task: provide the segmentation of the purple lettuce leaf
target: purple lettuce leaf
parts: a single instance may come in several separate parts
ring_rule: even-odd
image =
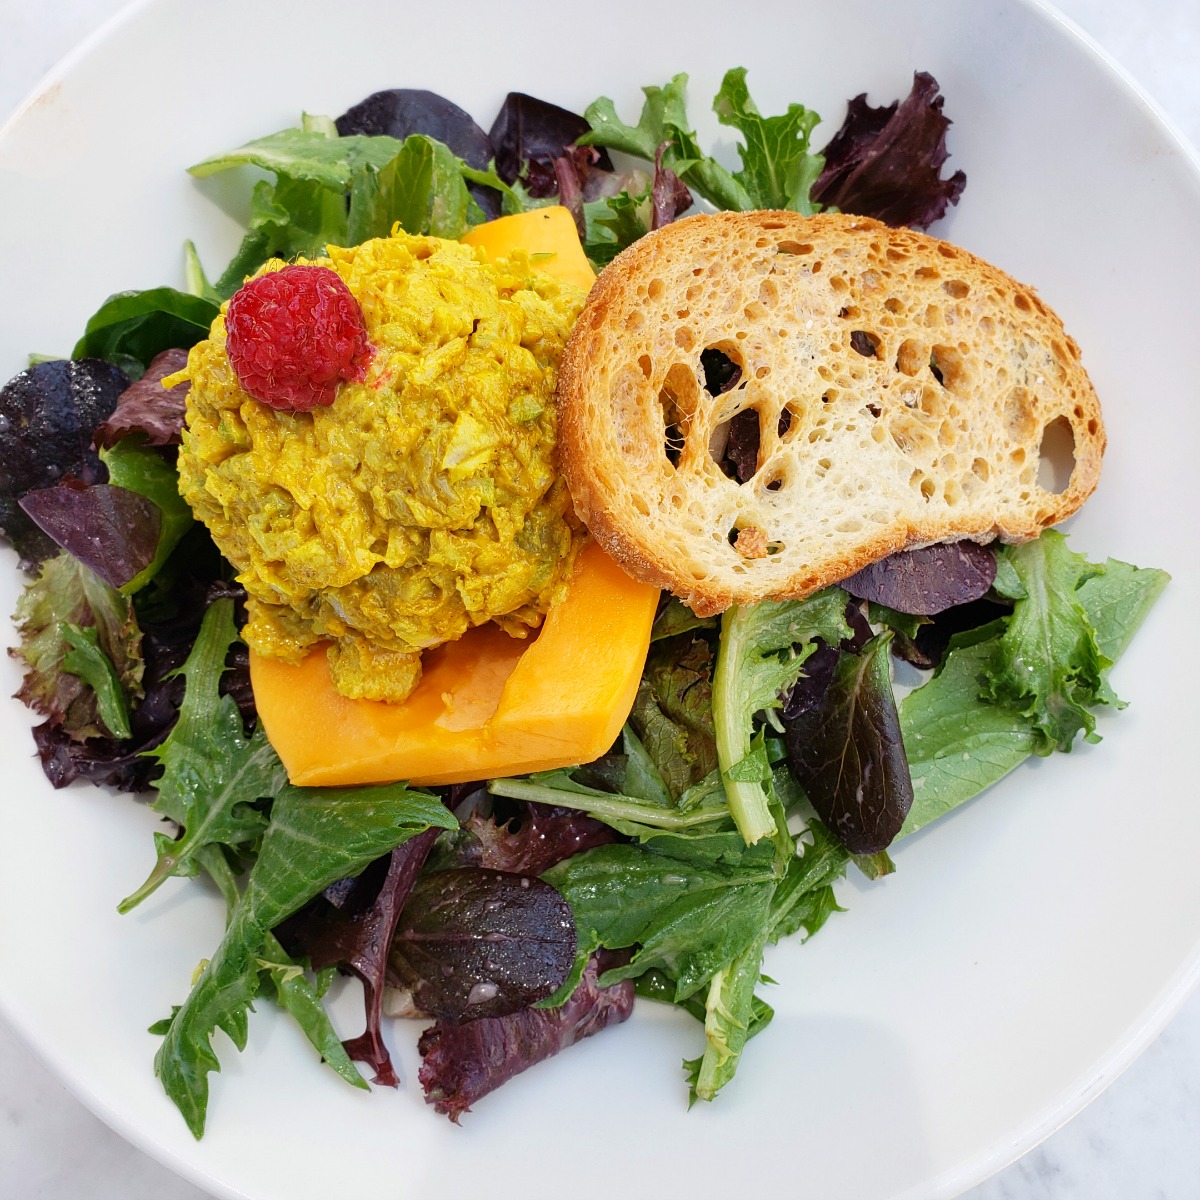
[[[501,1016],[526,1008],[561,988],[576,959],[576,932],[571,908],[552,886],[534,877],[472,867],[422,875],[414,887],[396,928],[389,955],[389,980],[409,991],[413,1008],[444,1021],[457,1022]]]
[[[130,380],[119,368],[97,358],[42,362],[18,374],[0,389],[0,534],[13,544],[27,568],[57,553],[57,546],[18,505],[21,498],[31,491],[54,486],[69,474],[88,484],[104,481],[108,476],[91,446],[93,429],[111,414]]]
[[[652,211],[651,230],[657,230],[671,223],[682,213],[688,210],[694,202],[690,191],[677,174],[663,163],[664,153],[669,143],[664,141],[658,148],[655,155],[655,171],[651,189]]]
[[[924,229],[943,216],[948,206],[957,203],[967,181],[961,169],[945,180],[940,173],[947,158],[946,132],[951,122],[942,113],[944,99],[932,74],[918,72],[908,98],[880,108],[870,107],[864,93],[849,101],[846,121],[824,150],[825,165],[812,190],[812,198],[823,205],[883,221],[890,225]]]
[[[568,110],[523,93],[509,92],[488,134],[493,149],[497,174],[510,185],[523,176],[529,193],[536,198],[548,197],[559,193],[559,179],[555,161],[567,156],[577,139],[590,131],[590,125],[585,118]],[[612,163],[605,151],[590,158],[594,169],[612,171]]]
[[[984,597],[995,580],[997,566],[993,547],[968,540],[960,540],[898,552],[867,566],[839,584],[852,595],[909,615],[930,616]]]
[[[21,508],[52,541],[84,564],[109,586],[119,589],[130,582],[150,565],[156,555],[162,523],[162,512],[152,500],[131,490],[106,484],[85,485],[72,477],[57,485],[26,493],[19,502]]]
[[[417,1045],[423,1061],[418,1074],[427,1103],[456,1123],[474,1103],[535,1063],[546,1059],[584,1038],[627,1019],[633,1008],[634,988],[629,979],[603,989],[596,982],[602,967],[595,956],[589,961],[578,988],[561,1007],[550,1009],[527,1009],[500,1017],[483,1018],[459,1025],[437,1022],[423,1033]]]
[[[147,444],[155,446],[175,445],[179,443],[184,422],[186,398],[191,383],[187,380],[168,389],[161,386],[162,379],[184,368],[187,364],[188,350],[173,348],[161,352],[152,359],[144,374],[121,393],[113,413],[95,428],[93,443],[96,448],[110,448],[126,436],[141,434]]]
[[[463,865],[471,865],[521,875],[538,876],[559,862],[587,849],[616,841],[616,835],[611,827],[579,811],[536,803],[515,802],[520,806],[517,815],[505,820],[475,812],[464,823]]]
[[[397,1087],[399,1082],[382,1036],[382,1010],[389,949],[398,920],[439,831],[430,829],[410,839],[355,878],[338,881],[274,932],[292,957],[307,957],[316,971],[335,964],[357,976],[363,984],[367,1024],[363,1033],[342,1043],[350,1057],[371,1066],[375,1084]]]
[[[335,120],[339,136],[388,136],[401,141],[414,134],[424,135],[441,142],[470,166],[479,170],[486,170],[494,153],[491,140],[470,115],[457,105],[434,92],[422,89],[397,88],[376,92],[353,106]]]
[[[860,652],[838,651],[834,669],[819,703],[793,717],[783,716],[788,761],[818,816],[852,854],[873,855],[885,849],[900,831],[913,799],[913,788],[890,679],[889,646],[893,635],[889,631],[872,638]]]

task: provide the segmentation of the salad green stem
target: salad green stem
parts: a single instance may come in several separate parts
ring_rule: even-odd
[[[533,783],[524,778],[506,777],[489,780],[487,786],[490,793],[511,798],[576,809],[602,820],[632,821],[668,831],[676,831],[712,823],[724,817],[723,811],[703,808],[683,813],[614,796],[610,799],[592,792],[585,794]]]
[[[750,610],[735,605],[725,611],[722,617],[719,654],[713,677],[712,703],[716,752],[730,812],[738,829],[746,843],[751,845],[763,838],[776,835],[776,827],[770,811],[768,795],[759,781],[730,779],[730,770],[751,753],[752,729],[742,715],[740,666],[754,645],[747,614]]]

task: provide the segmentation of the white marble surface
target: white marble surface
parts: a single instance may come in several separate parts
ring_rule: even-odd
[[[1081,1114],[1013,1165],[965,1194],[963,1200],[1196,1200],[1200,1195],[1200,993],[1194,995],[1145,1054]],[[205,1200],[206,1194],[130,1146],[86,1110],[41,1064],[12,1030],[0,1020],[0,1198],[20,1200]],[[1200,0],[1059,0],[1058,7],[1094,38],[1144,88],[1195,146],[1200,144]],[[34,5],[27,0],[0,0],[0,118],[7,114],[61,56],[123,6],[123,0],[60,0]]]

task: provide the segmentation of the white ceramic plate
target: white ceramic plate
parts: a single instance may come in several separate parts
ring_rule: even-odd
[[[1146,106],[1054,19],[1027,5],[921,1],[653,6],[614,0],[587,15],[541,0],[457,4],[453,13],[368,1],[188,5],[182,0],[141,5],[58,78],[0,139],[0,256],[10,288],[0,335],[0,375],[15,373],[29,351],[68,351],[87,316],[110,290],[180,281],[180,242],[192,236],[209,265],[220,268],[238,238],[235,191],[225,180],[195,185],[184,166],[295,121],[301,110],[335,114],[379,86],[429,86],[488,120],[507,89],[524,89],[579,109],[603,92],[634,116],[642,87],[686,69],[702,141],[722,136],[707,110],[725,67],[745,64],[754,98],[769,113],[796,99],[826,114],[817,145],[840,123],[846,98],[863,90],[878,104],[906,93],[914,69],[931,70],[947,95],[952,162],[969,174],[964,201],[937,230],[1036,285],[1077,337],[1104,402],[1111,443],[1100,491],[1071,528],[1075,548],[1169,569],[1174,581],[1113,679],[1132,707],[1102,725],[1104,743],[1033,764],[897,852],[898,873],[881,885],[845,884],[841,914],[809,946],[782,946],[768,961],[777,1020],[747,1051],[737,1080],[715,1105],[686,1112],[678,1061],[696,1052],[696,1028],[655,1007],[509,1084],[454,1128],[423,1105],[415,1085],[359,1095],[319,1066],[291,1028],[265,1009],[254,1016],[246,1054],[221,1044],[206,1139],[195,1144],[152,1076],[149,1025],[185,995],[193,966],[219,939],[220,905],[183,880],[126,918],[113,907],[148,870],[154,819],[127,798],[84,787],[52,792],[30,755],[27,714],[13,702],[0,712],[7,781],[0,797],[0,1004],[91,1107],[133,1141],[218,1195],[256,1200],[363,1193],[422,1200],[435,1194],[653,1196],[775,1187],[810,1200],[952,1196],[1017,1155],[1078,1109],[1148,1042],[1200,973],[1200,816],[1189,775],[1197,649],[1186,633],[1197,577],[1194,453],[1198,429],[1190,284],[1200,273],[1200,173]],[[415,1031],[402,1025],[391,1038],[406,1080],[416,1080]],[[10,570],[0,576],[0,602],[11,612],[20,581]],[[348,993],[338,1011],[349,1034],[361,1020]]]

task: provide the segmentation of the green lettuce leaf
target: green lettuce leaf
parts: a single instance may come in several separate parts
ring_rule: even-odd
[[[63,622],[60,629],[61,635],[68,648],[62,659],[62,669],[83,680],[91,688],[96,700],[99,718],[108,733],[117,738],[130,738],[129,708],[115,667],[100,645],[98,628],[93,627],[84,629],[70,622]]]
[[[1017,601],[989,664],[985,695],[1031,720],[1038,737],[1038,753],[1048,754],[1055,748],[1067,750],[1081,730],[1087,740],[1094,740],[1095,718],[1090,708],[1098,704],[1120,705],[1105,678],[1112,660],[1101,653],[1091,621],[1077,592],[1084,582],[1104,570],[1069,549],[1065,538],[1055,530],[1047,530],[1036,540],[1000,551],[1017,572],[1025,596]]]
[[[818,114],[798,104],[790,104],[783,115],[763,118],[752,100],[746,85],[744,68],[734,68],[727,72],[714,103],[714,109],[723,124],[737,128],[745,141],[739,148],[743,169],[733,175],[753,201],[753,207],[763,209],[788,209],[810,216],[822,207],[810,200],[810,191],[824,167],[824,156],[808,152],[810,135],[821,119]]]
[[[220,695],[219,686],[229,649],[237,636],[233,620],[233,601],[227,598],[216,601],[207,609],[194,645],[182,670],[187,685],[177,721],[163,743],[147,752],[164,766],[153,808],[179,826],[179,837],[155,834],[157,862],[144,884],[119,904],[119,911],[128,912],[172,876],[194,876],[205,865],[198,853],[211,845],[243,852],[258,842],[268,824],[259,802],[273,797],[286,782],[286,773],[260,726],[247,737],[240,711],[232,697]]]
[[[127,291],[111,295],[88,320],[83,334],[72,351],[72,358],[96,357],[115,363],[134,379],[139,378],[154,357],[162,351],[173,348],[188,349],[206,337],[219,308],[209,299],[166,287],[138,291]]]
[[[279,961],[269,932],[332,882],[360,873],[368,864],[429,827],[452,829],[458,823],[436,797],[395,784],[360,788],[305,789],[284,785],[276,795],[258,856],[219,947],[202,970],[185,1003],[174,1012],[155,1058],[155,1071],[195,1137],[203,1135],[209,1090],[207,1076],[220,1065],[210,1039],[219,1028],[242,1050],[248,1035],[248,1011],[260,989],[262,969]]]

